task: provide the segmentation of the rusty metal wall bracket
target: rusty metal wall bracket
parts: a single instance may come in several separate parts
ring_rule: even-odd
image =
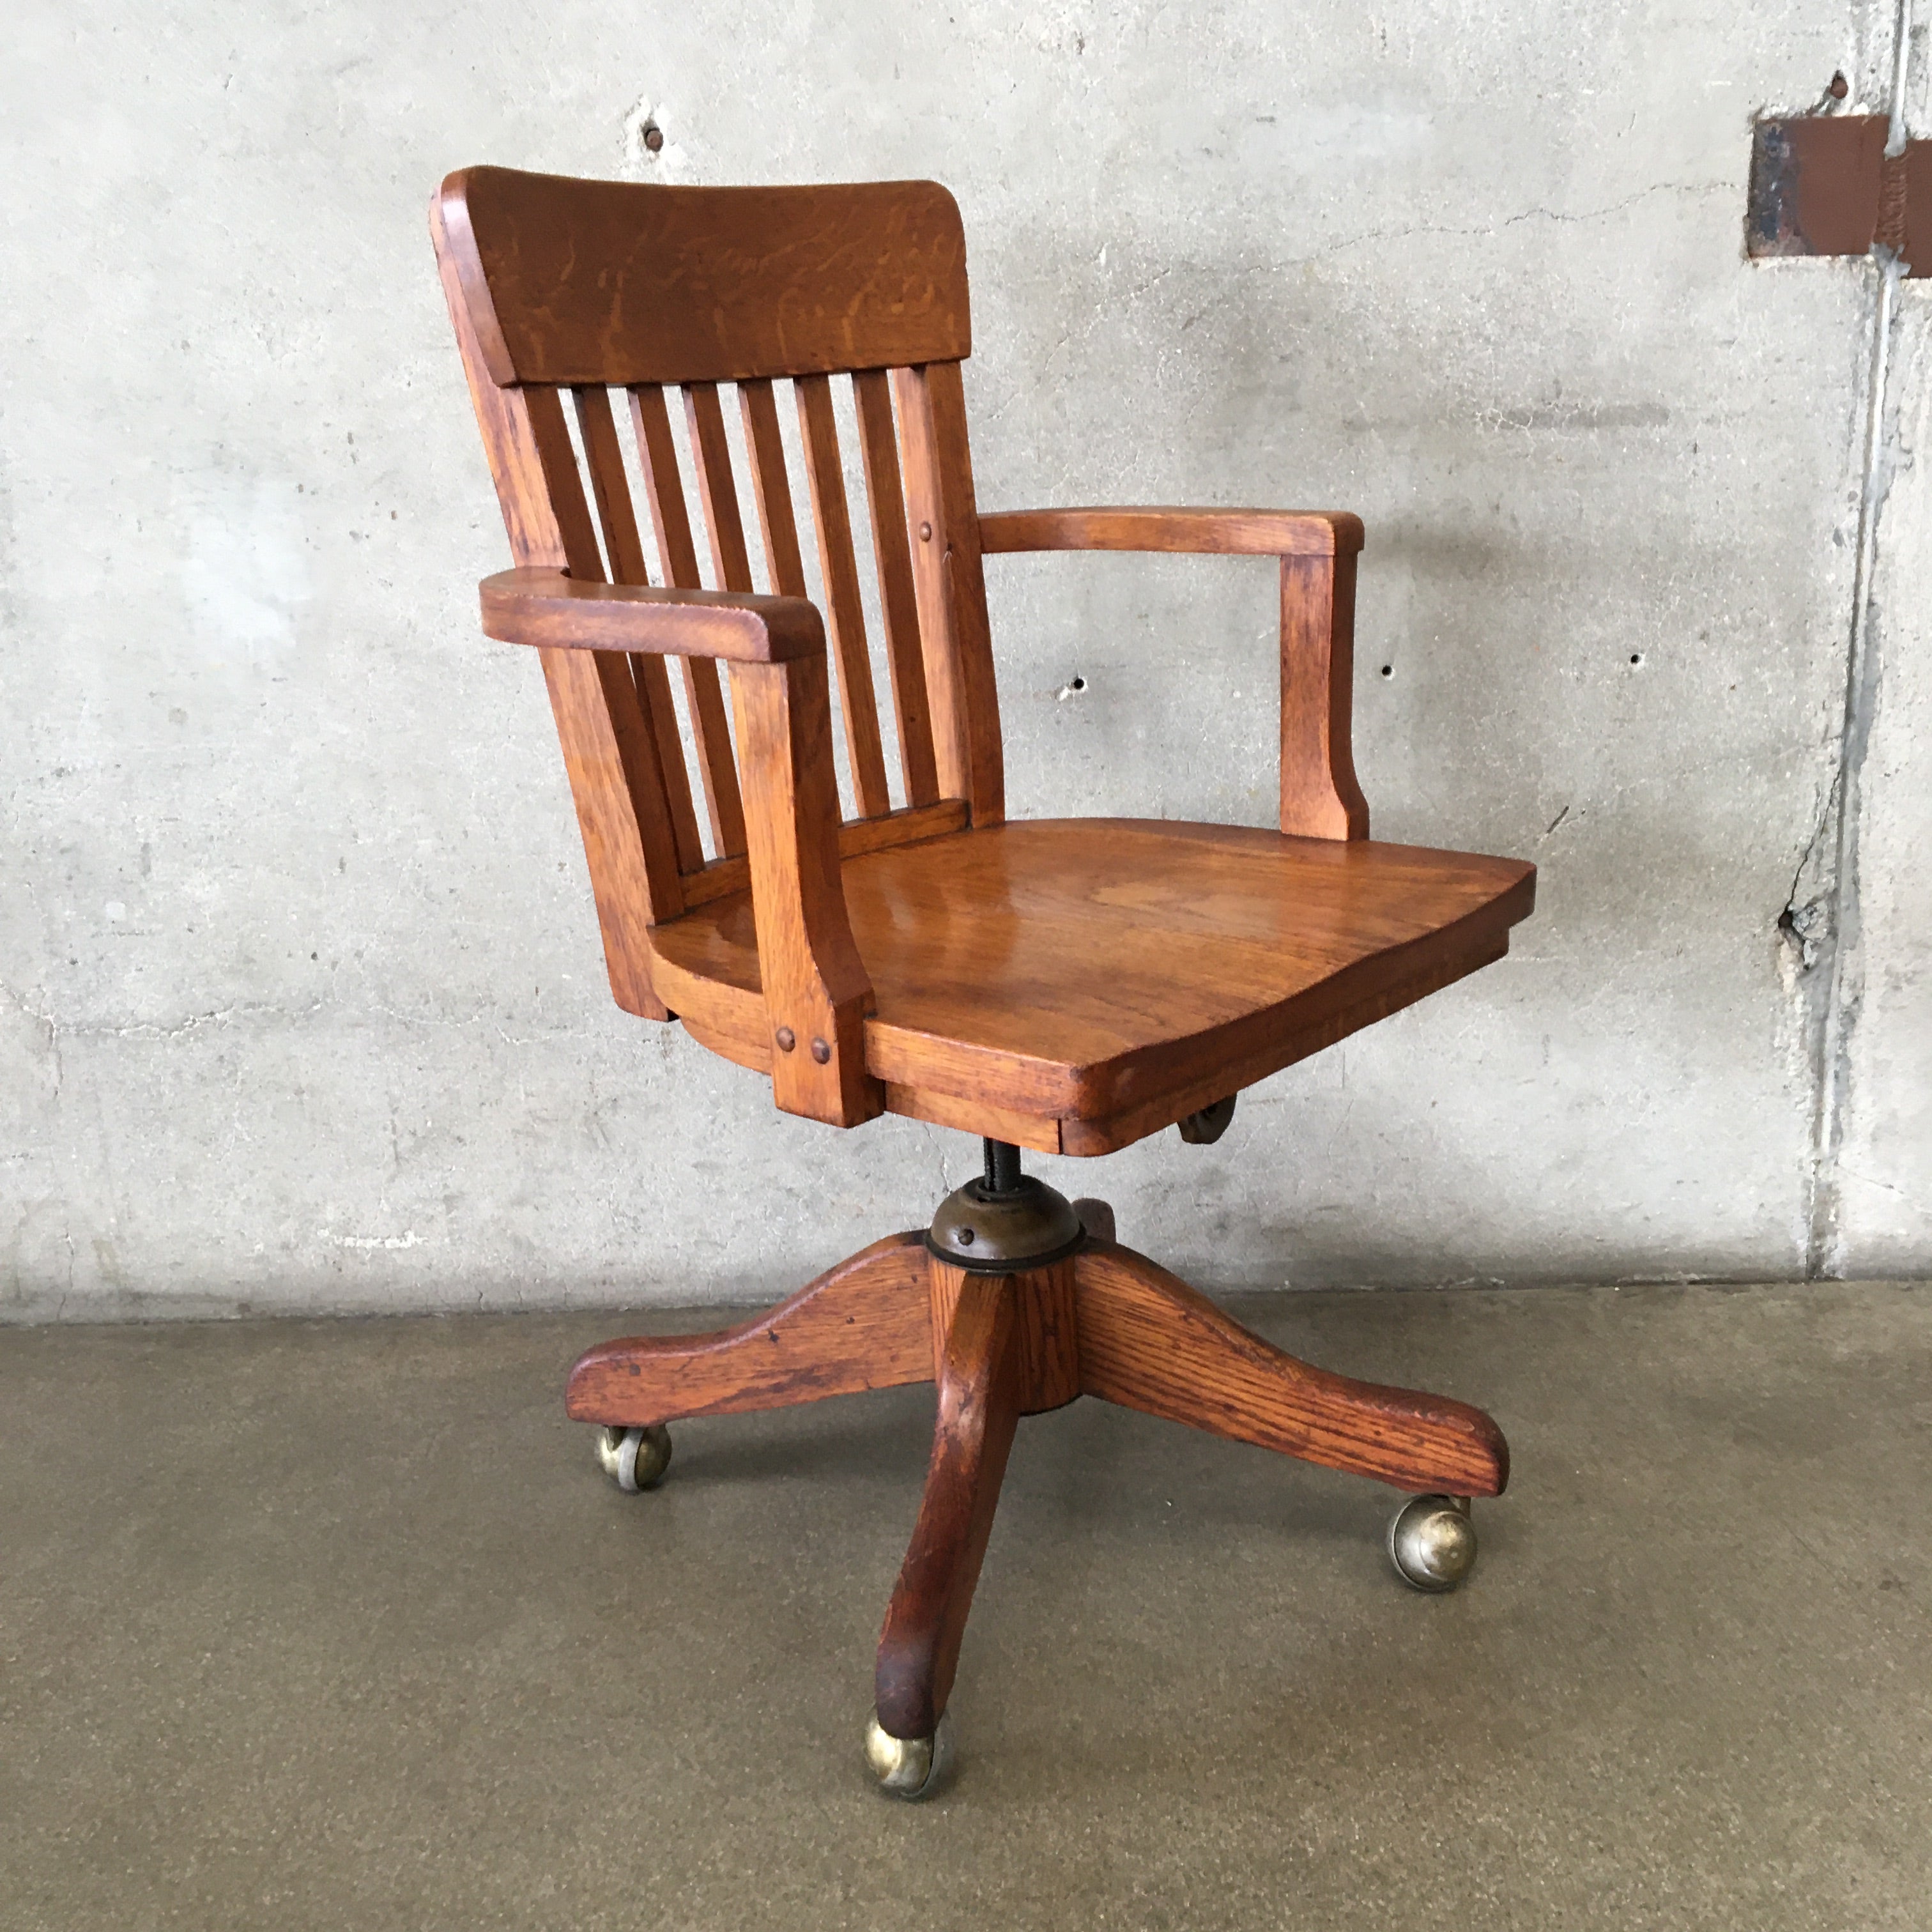
[[[1932,141],[1910,141],[1900,156],[1886,155],[1888,120],[1883,116],[1819,116],[1766,118],[1756,122],[1747,222],[1747,254],[1754,258],[1868,254],[1876,243],[1887,247],[1904,261],[1909,278],[1932,277]]]

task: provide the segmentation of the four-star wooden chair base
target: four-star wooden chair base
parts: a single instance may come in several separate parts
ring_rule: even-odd
[[[867,1733],[867,1760],[884,1790],[907,1798],[928,1796],[944,1771],[943,1718],[1017,1421],[1088,1394],[1416,1492],[1391,1527],[1390,1552],[1405,1579],[1424,1590],[1454,1587],[1474,1557],[1467,1499],[1501,1493],[1508,1479],[1508,1445],[1490,1417],[1457,1400],[1356,1381],[1308,1366],[1251,1334],[1155,1262],[1114,1242],[1112,1210],[1096,1200],[1071,1203],[1019,1172],[1014,1149],[988,1142],[987,1179],[950,1196],[930,1229],[889,1236],[832,1268],[775,1309],[733,1329],[705,1336],[618,1339],[590,1350],[572,1370],[566,1402],[573,1418],[605,1425],[602,1458],[625,1489],[650,1487],[670,1456],[665,1424],[683,1418],[783,1407],[838,1394],[934,1380],[939,1388],[934,1445],[918,1520],[886,1616],[877,1664],[877,1714]],[[1041,1262],[1013,1252],[1012,1229],[1052,1239],[1058,1214],[1072,1230],[1072,1248]],[[963,1240],[994,1251],[961,1266]]]

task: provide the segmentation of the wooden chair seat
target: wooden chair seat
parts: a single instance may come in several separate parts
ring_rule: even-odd
[[[1046,1151],[1094,1154],[1124,1145],[1303,1058],[1498,957],[1532,902],[1533,868],[1522,862],[1389,844],[1294,838],[1262,830],[1148,820],[1093,819],[1016,822],[846,859],[842,874],[853,932],[878,1000],[864,1030],[866,1070],[885,1084],[888,1109]],[[768,1072],[772,1055],[748,891],[706,904],[653,933],[656,985],[695,1037],[743,1064]]]

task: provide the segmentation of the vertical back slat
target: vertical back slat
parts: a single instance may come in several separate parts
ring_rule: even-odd
[[[702,588],[662,388],[649,385],[630,391],[650,512],[659,550],[673,588]],[[746,850],[744,818],[718,666],[712,659],[679,658],[699,756],[700,770],[716,854],[722,858]]]
[[[662,387],[651,385],[629,390],[634,432],[644,469],[648,511],[668,586],[692,590],[702,587],[666,403]]]
[[[684,394],[698,491],[718,588],[745,593],[752,591],[750,568],[716,385],[706,383],[686,386]],[[688,661],[688,688],[692,692],[694,721],[707,776],[707,795],[718,800],[713,820],[722,820],[726,801],[735,823],[728,832],[721,824],[718,836],[719,856],[730,856],[746,850],[742,809],[726,720],[725,701],[717,664]]]
[[[838,670],[839,689],[855,796],[861,818],[880,817],[891,809],[866,629],[829,377],[820,374],[798,377],[794,382],[824,587]]]
[[[753,586],[723,416],[716,383],[688,384],[683,392],[698,491],[718,588],[733,592],[751,594]]]
[[[738,384],[746,442],[751,462],[753,497],[773,591],[778,595],[803,597],[807,593],[772,386],[770,380],[752,380]]]
[[[604,568],[556,388],[533,386],[521,391],[527,422],[542,478],[564,549],[564,566],[572,577],[592,581],[605,581]]]
[[[577,387],[572,392],[592,492],[614,583],[645,585],[649,580],[607,392],[598,387]]]
[[[916,601],[889,382],[884,370],[854,372],[852,380],[907,804],[912,806],[934,802],[939,796],[925,669],[922,657]]]
[[[1369,837],[1369,808],[1355,773],[1351,737],[1357,554],[1339,546],[1332,556],[1283,556],[1280,561],[1280,826],[1284,833],[1342,840]]]
[[[573,389],[580,437],[614,581],[641,586],[649,584],[649,577],[608,391],[600,386]],[[694,871],[704,860],[666,668],[661,656],[637,652],[628,658],[644,716],[657,746],[661,776],[680,871]]]
[[[641,846],[648,885],[647,916],[652,920],[676,916],[683,904],[676,884],[678,869],[656,741],[644,718],[628,662],[606,652],[563,650],[544,652],[544,670],[574,788],[580,781],[580,816],[595,880],[608,860],[620,857],[627,832],[634,833]],[[525,386],[518,393],[570,574],[587,580],[602,581],[604,574],[558,392],[552,387]],[[631,805],[629,827],[607,824],[608,805],[587,810],[584,800],[608,797],[614,778],[620,781]]]
[[[932,716],[939,782],[944,796],[965,800],[976,826],[1004,822],[1004,772],[1000,731],[959,364],[949,362],[893,369],[891,375],[898,410],[908,520],[914,526],[914,580]]]

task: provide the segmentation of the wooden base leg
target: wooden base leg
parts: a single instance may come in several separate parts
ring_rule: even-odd
[[[1112,1242],[1116,1240],[1116,1219],[1114,1209],[1108,1202],[1093,1197],[1083,1197],[1075,1199],[1071,1204],[1088,1236],[1092,1240]]]
[[[1076,1258],[1076,1317],[1081,1390],[1086,1394],[1333,1468],[1369,1475],[1408,1490],[1464,1497],[1499,1495],[1508,1479],[1508,1448],[1495,1422],[1480,1410],[1450,1399],[1358,1382],[1310,1366],[1249,1332],[1177,1277],[1131,1250],[1096,1241]]]
[[[607,1342],[590,1351],[572,1367],[566,1389],[566,1411],[573,1419],[620,1427],[646,1426],[684,1418],[790,1406],[834,1395],[931,1380],[934,1373],[927,1252],[920,1232],[889,1236],[827,1271],[776,1308],[730,1330],[700,1336],[632,1337]]]
[[[1020,1409],[1022,1391],[1022,1358],[1012,1277],[968,1274],[959,1280],[939,1364],[939,1402],[933,1450],[917,1523],[886,1616],[878,1654],[876,1682],[878,1723],[891,1738],[929,1739],[944,1712]]]

